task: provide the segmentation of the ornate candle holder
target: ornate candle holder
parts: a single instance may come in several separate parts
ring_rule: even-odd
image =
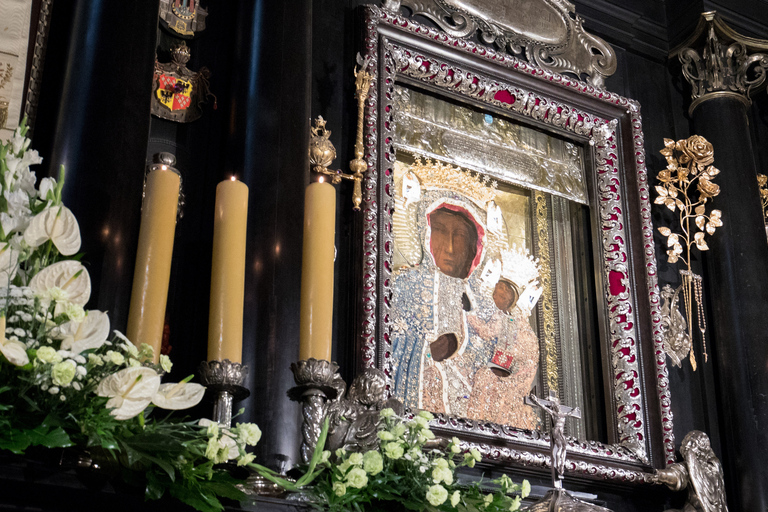
[[[339,170],[327,169],[336,157],[336,151],[329,139],[331,132],[325,128],[326,121],[320,116],[314,121],[315,126],[311,128],[310,147],[309,151],[311,167],[313,171],[329,176],[333,184],[339,184],[343,178],[354,181],[353,194],[353,209],[359,212],[362,201],[362,191],[361,182],[368,163],[364,158],[364,147],[363,136],[365,104],[373,77],[367,70],[369,63],[368,58],[364,59],[358,53],[357,58],[358,67],[354,70],[356,89],[355,97],[358,102],[358,117],[354,159],[350,161],[351,174]]]
[[[202,383],[216,394],[214,401],[213,415],[212,420],[226,427],[231,427],[233,403],[248,397],[250,393],[248,389],[243,386],[244,381],[248,373],[248,367],[244,365],[226,359],[222,361],[215,360],[201,363],[199,367],[200,378]]]
[[[176,159],[175,155],[169,152],[161,152],[153,154],[153,163],[148,165],[145,169],[144,180],[142,192],[142,201],[146,195],[147,178],[150,173],[155,170],[169,170],[179,175],[180,179],[179,194],[177,209],[177,222],[181,220],[184,216],[185,196],[184,179],[181,172],[175,167],[176,163]]]
[[[327,401],[335,399],[339,393],[333,382],[340,382],[344,385],[338,373],[338,365],[332,362],[311,358],[291,364],[291,370],[294,375],[296,386],[288,390],[288,397],[293,401],[301,402],[303,418],[301,454],[303,462],[309,462],[320,435],[325,414],[325,405]]]

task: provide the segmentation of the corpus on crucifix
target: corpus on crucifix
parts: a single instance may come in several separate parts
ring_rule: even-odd
[[[552,422],[552,428],[550,433],[551,443],[551,461],[553,484],[555,488],[562,489],[562,482],[564,474],[567,446],[564,431],[565,421],[568,417],[581,418],[581,413],[579,408],[573,408],[561,405],[557,396],[550,390],[548,399],[541,399],[532,393],[524,399],[525,404],[542,408],[551,418]]]

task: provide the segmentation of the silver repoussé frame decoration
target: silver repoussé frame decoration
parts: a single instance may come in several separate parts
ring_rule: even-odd
[[[660,329],[660,302],[639,103],[580,81],[542,69],[468,40],[458,39],[385,9],[367,5],[364,9],[366,34],[364,51],[374,83],[366,103],[365,139],[368,168],[363,185],[363,315],[359,340],[363,367],[379,367],[391,376],[391,286],[393,237],[389,212],[394,211],[394,85],[396,81],[420,85],[445,96],[458,98],[556,132],[592,149],[592,230],[599,239],[595,247],[603,269],[597,269],[599,293],[603,296],[604,366],[609,437],[612,444],[569,439],[570,458],[565,472],[628,482],[652,482],[653,469],[674,461],[674,443],[666,362]],[[487,461],[545,468],[550,467],[548,435],[495,424],[440,415],[433,426],[449,435],[459,435],[468,445],[479,449]]]
[[[476,0],[383,0],[383,7],[397,13],[402,6],[409,8],[412,12],[430,19],[449,35],[458,39],[471,37],[477,32],[481,41],[518,56],[524,55],[530,63],[549,71],[574,73],[578,78],[584,73],[589,84],[603,88],[605,78],[613,74],[617,67],[616,55],[610,45],[600,38],[586,32],[582,26],[582,19],[574,13],[575,5],[565,0],[508,0],[484,5]]]

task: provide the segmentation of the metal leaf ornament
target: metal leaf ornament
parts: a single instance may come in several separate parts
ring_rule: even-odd
[[[659,233],[667,239],[667,261],[672,264],[682,261],[686,268],[681,270],[682,284],[677,291],[682,291],[688,323],[688,344],[675,343],[678,347],[683,346],[688,353],[694,371],[697,366],[690,339],[694,301],[703,345],[705,362],[707,361],[706,340],[706,322],[702,298],[702,278],[691,271],[691,251],[694,247],[700,251],[710,250],[705,237],[715,234],[716,228],[723,226],[721,210],[713,209],[707,212],[708,203],[720,193],[720,187],[713,181],[720,171],[712,165],[714,158],[713,146],[703,137],[695,135],[681,140],[664,139],[665,147],[659,152],[666,158],[667,167],[658,173],[657,180],[661,183],[655,187],[658,194],[654,202],[678,213],[680,232],[674,232],[670,227],[662,226],[658,228]],[[686,355],[675,352],[671,359],[679,361]],[[669,355],[671,349],[665,334],[665,350]]]
[[[763,211],[764,218],[764,222],[766,227],[766,234],[768,237],[768,176],[762,174],[758,174],[757,177],[759,190]]]

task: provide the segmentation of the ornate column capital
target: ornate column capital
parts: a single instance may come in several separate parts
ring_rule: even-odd
[[[683,75],[692,87],[692,101],[689,111],[690,115],[699,104],[710,99],[721,97],[732,97],[741,101],[748,107],[751,103],[750,95],[765,84],[768,67],[768,53],[760,53],[768,50],[768,40],[762,40],[741,35],[726,24],[715,11],[702,13],[698,24],[693,33],[687,40],[670,52],[670,57],[677,57],[681,62]]]

